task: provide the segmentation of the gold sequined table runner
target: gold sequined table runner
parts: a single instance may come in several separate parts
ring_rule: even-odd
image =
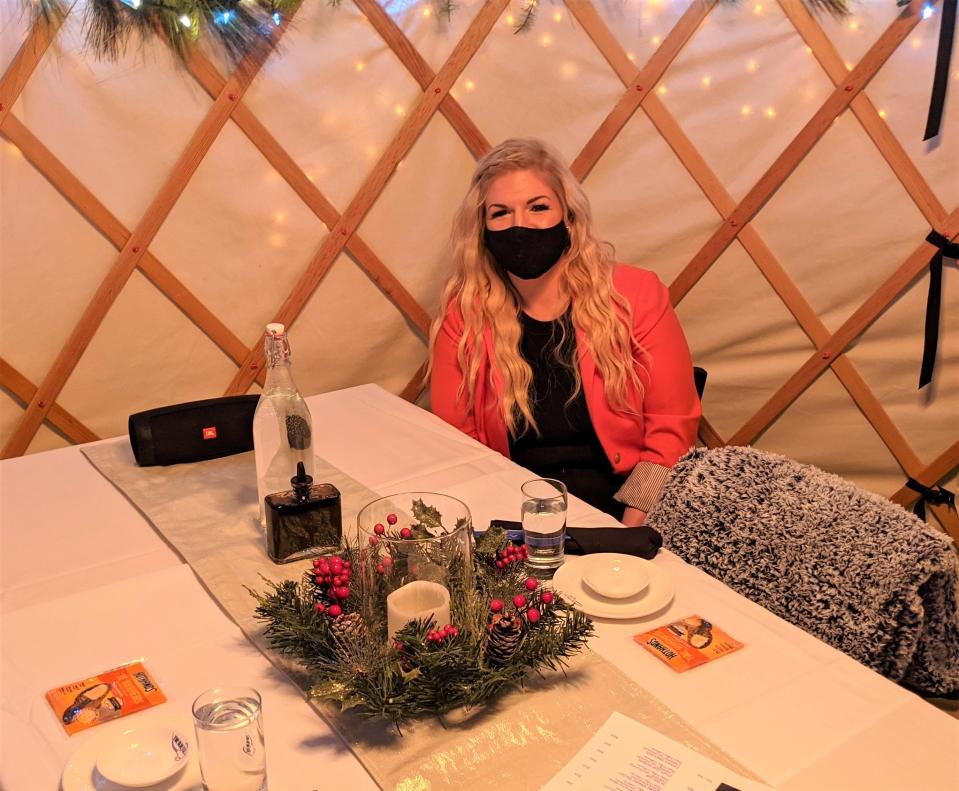
[[[333,705],[310,701],[314,708],[345,741],[375,781],[383,788],[399,791],[429,791],[460,789],[537,789],[557,773],[616,710],[747,777],[755,777],[652,695],[598,655],[587,650],[572,660],[566,672],[531,678],[526,686],[462,718],[426,719],[405,724],[400,735],[389,723],[338,710]],[[126,443],[110,443],[82,449],[85,456],[144,516],[164,540],[189,564],[209,593],[233,619],[251,641],[304,692],[311,684],[297,666],[269,649],[261,625],[254,617],[255,604],[244,586],[263,589],[262,576],[272,580],[299,579],[310,561],[277,566],[266,557],[263,532],[257,520],[255,467],[252,453],[169,467],[138,468]],[[313,478],[334,484],[341,493],[344,530],[354,525],[356,512],[377,494],[318,457]]]

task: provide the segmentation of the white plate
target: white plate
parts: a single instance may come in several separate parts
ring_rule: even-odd
[[[99,751],[96,762],[96,770],[104,777],[119,785],[132,788],[143,788],[156,785],[184,769],[188,762],[193,736],[182,733],[169,724],[158,723],[128,727],[106,740]]]
[[[564,563],[553,576],[553,588],[565,598],[573,602],[577,608],[591,616],[614,619],[630,619],[639,618],[659,611],[669,604],[674,595],[674,581],[662,568],[653,563],[639,559],[647,567],[650,577],[649,585],[637,595],[623,599],[611,599],[597,595],[584,584],[581,573],[583,557],[567,555]]]
[[[98,754],[108,740],[130,727],[128,723],[116,722],[96,727],[103,733],[90,733],[91,737],[80,746],[65,766],[61,779],[61,791],[122,791],[130,787],[116,784],[103,777],[95,768]],[[201,779],[195,749],[191,749],[186,770],[179,773],[151,787],[155,791],[198,791],[202,790]],[[190,720],[181,721],[177,719],[176,724],[179,731],[185,734],[192,734],[192,724]]]
[[[593,593],[605,598],[622,599],[635,597],[649,586],[650,574],[648,568],[651,564],[644,560],[635,556],[616,553],[595,553],[586,556],[580,561],[581,576],[587,588]]]

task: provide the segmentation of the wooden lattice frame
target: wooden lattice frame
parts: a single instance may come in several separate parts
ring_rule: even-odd
[[[58,31],[57,24],[34,26],[0,81],[0,133],[120,252],[40,385],[34,385],[5,361],[0,360],[0,384],[27,407],[0,454],[4,458],[23,454],[45,420],[74,443],[96,439],[96,435],[55,402],[109,309],[135,269],[140,271],[238,366],[225,394],[242,393],[263,376],[260,339],[249,345],[240,340],[148,250],[154,238],[227,120],[235,123],[329,231],[284,302],[275,311],[274,320],[290,324],[296,319],[338,256],[345,250],[425,340],[430,317],[356,232],[396,168],[436,112],[441,112],[475,158],[489,149],[489,142],[449,92],[510,1],[487,0],[440,70],[435,72],[375,0],[354,2],[424,92],[345,210],[339,213],[243,102],[243,95],[271,52],[265,48],[247,58],[227,79],[207,59],[194,53],[188,68],[214,103],[136,227],[129,231],[10,111]],[[959,210],[946,211],[863,90],[921,19],[915,3],[899,15],[850,71],[828,37],[800,0],[777,1],[833,83],[835,89],[740,202],[733,200],[653,89],[714,6],[715,0],[692,3],[642,69],[635,66],[589,0],[566,0],[566,5],[624,85],[624,93],[573,162],[573,172],[583,180],[636,111],[643,110],[723,220],[670,286],[671,299],[677,305],[736,238],[817,350],[732,436],[724,439],[704,416],[700,437],[710,446],[753,443],[829,367],[906,474],[931,487],[959,468],[959,440],[925,466],[844,352],[924,270],[935,248],[923,239],[890,277],[873,292],[834,333],[828,330],[751,223],[840,113],[849,108],[931,227],[950,240],[959,235]],[[959,516],[940,505],[932,511],[953,537],[959,540]],[[422,365],[401,394],[412,401],[421,392]],[[891,499],[907,507],[917,494],[904,486]],[[288,15],[276,35],[282,36],[292,15]]]

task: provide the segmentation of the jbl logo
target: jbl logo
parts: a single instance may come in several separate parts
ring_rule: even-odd
[[[210,427],[206,427],[202,429],[202,438],[205,440],[217,439],[217,430],[215,426]]]

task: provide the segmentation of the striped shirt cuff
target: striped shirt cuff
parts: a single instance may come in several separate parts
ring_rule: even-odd
[[[614,499],[624,504],[648,513],[656,501],[665,482],[671,472],[671,468],[649,462],[640,462],[633,470],[618,492],[614,495]]]

